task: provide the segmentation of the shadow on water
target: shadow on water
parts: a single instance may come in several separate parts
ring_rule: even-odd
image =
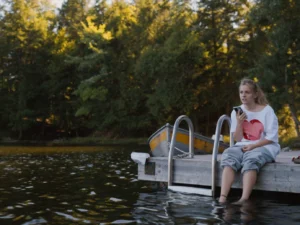
[[[272,193],[255,192],[250,203],[242,206],[236,206],[231,204],[219,205],[213,198],[194,195],[187,195],[166,191],[165,186],[137,180],[137,166],[130,158],[130,152],[135,151],[148,151],[138,146],[106,146],[104,147],[59,147],[51,148],[47,147],[39,148],[30,147],[26,148],[16,147],[0,148],[0,225],[13,224],[31,225],[40,224],[97,224],[101,225],[108,224],[300,224],[300,200],[299,195],[291,195]],[[240,191],[234,189],[230,196],[229,202],[237,201]]]

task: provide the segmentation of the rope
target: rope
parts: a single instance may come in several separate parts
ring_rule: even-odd
[[[183,154],[178,154],[172,157],[177,158],[186,158],[190,156],[190,153],[188,153],[174,146],[174,149],[182,153]],[[170,151],[170,144],[172,143],[168,142],[168,148]]]

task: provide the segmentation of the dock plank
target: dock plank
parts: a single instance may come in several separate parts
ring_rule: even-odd
[[[300,164],[296,164],[291,161],[293,157],[296,157],[300,155],[300,151],[291,151],[289,152],[282,152],[278,155],[275,163],[269,163],[264,166],[259,173],[257,182],[254,189],[258,190],[282,192],[300,193]],[[173,183],[180,184],[206,186],[211,186],[211,155],[195,155],[194,159],[183,158],[185,159],[174,159],[174,170],[173,175],[174,179]],[[146,165],[138,164],[138,179],[143,180],[161,182],[167,182],[168,178],[168,157],[151,157]],[[222,170],[219,163],[221,158],[221,154],[218,154],[217,172],[216,186],[221,186],[221,178]],[[232,188],[242,188],[242,176],[238,172],[233,185]],[[153,172],[152,174],[148,174],[147,166],[152,165]]]

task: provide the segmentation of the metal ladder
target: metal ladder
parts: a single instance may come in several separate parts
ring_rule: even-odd
[[[215,197],[216,175],[216,166],[219,144],[220,135],[221,129],[225,119],[228,123],[230,130],[231,123],[231,119],[226,115],[222,115],[219,119],[217,123],[217,127],[216,127],[214,144],[212,158],[212,180],[211,189],[185,186],[173,185],[173,154],[175,146],[176,140],[176,136],[179,125],[182,121],[186,121],[188,125],[189,129],[189,158],[194,158],[194,128],[192,123],[190,119],[185,115],[181,115],[183,116],[178,117],[174,124],[172,137],[170,147],[168,159],[168,189],[173,191],[192,194],[196,194],[210,196]],[[233,144],[233,137],[230,132],[230,146],[234,145]]]

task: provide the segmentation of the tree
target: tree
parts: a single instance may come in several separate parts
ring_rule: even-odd
[[[53,27],[53,22],[54,12],[45,2],[36,0],[20,1],[13,0],[9,2],[10,9],[5,11],[3,19],[3,27],[5,39],[4,43],[8,47],[2,58],[3,76],[6,77],[8,85],[8,95],[10,95],[12,100],[7,107],[10,111],[9,124],[13,130],[19,131],[18,137],[22,139],[23,131],[37,124],[37,118],[46,118],[48,109],[47,96],[42,84],[47,78],[46,66],[49,61],[49,52],[47,47],[49,32]]]
[[[89,0],[69,0],[64,2],[57,17],[57,30],[54,36],[53,59],[49,69],[51,80],[49,83],[49,88],[51,92],[51,110],[52,118],[51,123],[58,128],[62,135],[67,137],[75,134],[79,136],[79,128],[84,126],[81,118],[77,118],[75,115],[80,100],[73,94],[81,81],[89,77],[89,71],[85,71],[78,67],[78,62],[84,59],[88,48],[81,40],[80,34],[83,29],[82,23],[85,23],[89,13]]]
[[[221,0],[213,1],[202,0],[198,2],[197,17],[194,24],[198,36],[198,40],[203,49],[203,57],[201,61],[198,65],[198,70],[193,83],[198,103],[197,109],[198,113],[197,118],[201,121],[205,121],[205,123],[202,122],[202,132],[208,135],[213,133],[215,128],[215,123],[220,115],[224,113],[230,114],[233,104],[239,103],[237,87],[237,83],[244,75],[246,71],[251,66],[245,55],[249,54],[250,47],[246,38],[248,34],[249,30],[245,28],[247,15],[247,11],[250,7],[247,1],[225,1]]]
[[[263,53],[257,54],[257,65],[253,71],[257,73],[257,76],[266,89],[268,90],[270,99],[275,109],[283,108],[285,104],[287,104],[295,124],[295,128],[299,138],[300,134],[300,128],[299,115],[300,111],[299,107],[300,91],[299,87],[300,73],[300,60],[299,62],[300,46],[299,40],[300,34],[300,14],[299,16],[300,5],[299,1],[265,1],[257,1],[257,5],[253,10],[251,20],[253,24],[257,29],[257,39],[264,37],[266,49]]]

